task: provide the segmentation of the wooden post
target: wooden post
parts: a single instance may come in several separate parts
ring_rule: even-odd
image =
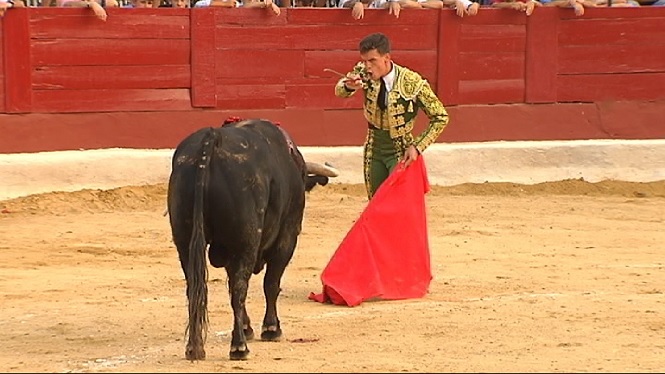
[[[437,95],[445,105],[456,105],[459,101],[458,97],[459,91],[459,80],[458,63],[460,31],[461,24],[459,19],[454,10],[447,9],[440,11],[439,25],[438,46],[437,85]]]
[[[215,24],[215,17],[214,8],[193,8],[190,13],[192,18],[190,23],[191,31],[191,103],[192,107],[217,107],[216,83],[215,81],[216,75],[216,65]]]
[[[29,23],[29,8],[14,8],[6,12],[3,21],[3,34],[5,90],[5,111],[8,113],[23,113],[32,111],[32,78],[31,73],[32,69],[30,56],[31,46]]]
[[[559,8],[539,7],[527,18],[526,31],[525,82],[525,103],[551,103],[557,101],[557,82],[556,84],[558,65],[558,38]]]

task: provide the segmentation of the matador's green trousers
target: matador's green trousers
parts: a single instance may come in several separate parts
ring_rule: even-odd
[[[364,147],[364,177],[368,198],[371,199],[378,189],[380,185],[384,182],[397,164],[403,159],[406,146],[403,138],[395,139],[391,139],[388,131],[375,128],[370,125]]]

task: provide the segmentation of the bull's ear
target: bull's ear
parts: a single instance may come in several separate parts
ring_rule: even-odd
[[[329,178],[325,176],[315,175],[308,175],[306,176],[305,185],[305,189],[308,193],[309,192],[318,184],[322,186],[324,186],[328,184],[329,180]]]
[[[306,177],[305,184],[305,190],[306,192],[310,192],[314,187],[316,185],[316,181],[309,177]]]

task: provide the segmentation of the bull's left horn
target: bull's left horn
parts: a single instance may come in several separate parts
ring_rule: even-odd
[[[340,174],[336,169],[330,166],[322,164],[311,162],[306,162],[306,168],[308,173],[318,175],[329,177],[336,177]]]

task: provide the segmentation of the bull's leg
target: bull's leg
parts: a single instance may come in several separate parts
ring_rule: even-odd
[[[266,304],[266,309],[262,327],[261,339],[269,341],[277,341],[283,336],[277,311],[277,301],[281,288],[281,278],[290,259],[291,255],[276,256],[267,263],[266,272],[264,279],[263,285]]]
[[[249,316],[245,307],[243,310],[243,318],[244,320],[243,325],[243,329],[245,336],[245,340],[249,341],[254,339],[254,332],[252,327],[251,326],[251,321]]]
[[[247,311],[246,306],[243,310],[243,333],[244,331],[246,341],[249,341],[254,339],[254,331],[252,327],[251,326],[251,320]],[[232,288],[229,280],[229,290],[232,289]]]
[[[249,280],[251,276],[250,268],[246,266],[232,266],[231,269],[227,267],[227,271],[229,278],[229,289],[234,318],[234,323],[230,350],[229,354],[230,360],[246,360],[250,352],[246,343],[247,339],[245,335],[245,322],[249,320],[246,310],[246,302]]]

